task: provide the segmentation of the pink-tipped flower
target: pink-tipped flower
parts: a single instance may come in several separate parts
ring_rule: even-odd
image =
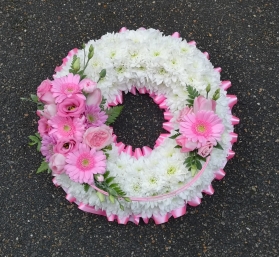
[[[190,141],[198,143],[198,148],[205,145],[208,141],[213,144],[216,145],[217,141],[221,140],[221,136],[224,130],[224,127],[220,118],[212,111],[205,111],[203,110],[196,113],[192,113],[185,116],[185,121],[180,123],[180,133],[184,136]]]
[[[50,104],[55,102],[54,99],[54,97],[51,92],[52,85],[51,84],[52,82],[48,79],[47,79],[43,81],[42,82],[38,88],[37,89],[37,95],[40,101],[46,104]]]
[[[82,137],[85,129],[85,125],[84,123],[85,119],[84,117],[80,118],[75,118],[65,117],[55,116],[49,120],[48,123],[52,128],[49,133],[49,135],[53,135],[57,140],[62,140],[74,139],[80,142],[82,141]]]
[[[79,97],[84,100],[86,99],[84,95],[82,94],[79,86],[80,76],[78,75],[74,75],[70,72],[69,75],[59,78],[55,79],[52,83],[52,86],[51,91],[53,94],[56,103],[61,103],[63,100],[76,94]]]
[[[98,88],[96,88],[93,92],[88,95],[86,99],[86,104],[89,105],[100,105],[102,101],[102,99],[101,90]]]
[[[196,113],[199,111],[203,110],[207,111],[211,111],[215,112],[216,110],[216,101],[210,99],[206,99],[206,98],[202,96],[199,96],[195,98],[193,106],[193,112]]]
[[[57,153],[55,153],[55,154],[51,156],[49,162],[49,166],[52,171],[53,176],[54,175],[58,175],[64,173],[64,168],[66,163],[65,161],[66,159],[64,155]]]
[[[87,128],[92,127],[98,127],[104,124],[106,121],[108,117],[108,115],[106,115],[104,111],[101,111],[101,109],[99,106],[95,105],[85,106],[85,115],[87,124]]]
[[[186,106],[186,107],[182,109],[179,113],[179,115],[177,119],[177,122],[180,122],[184,121],[184,116],[189,115],[187,114],[192,113],[193,110],[192,107],[190,107]]]
[[[57,109],[57,114],[62,117],[80,117],[81,113],[83,113],[85,109],[85,101],[76,95],[71,95],[73,96],[64,99],[61,103],[57,104],[58,110]]]
[[[93,184],[93,174],[104,174],[106,169],[106,157],[102,151],[98,151],[94,148],[90,149],[86,144],[81,143],[76,151],[72,152],[67,155],[65,169],[66,174],[68,174],[71,180],[78,183],[84,183]]]
[[[97,85],[97,83],[87,78],[86,78],[82,80],[79,84],[80,89],[84,91],[86,93],[91,93],[96,89]]]

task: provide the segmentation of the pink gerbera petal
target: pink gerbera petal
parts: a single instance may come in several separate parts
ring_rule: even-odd
[[[59,78],[58,78],[53,81],[52,82],[52,86],[51,91],[53,94],[56,103],[60,103],[65,99],[74,95],[78,96],[84,100],[86,100],[85,96],[82,94],[79,86],[80,76],[78,75],[74,75],[71,73],[67,74],[69,75]]]
[[[203,146],[208,142],[212,142],[214,145],[217,141],[221,140],[221,136],[224,130],[224,127],[220,118],[212,111],[207,111],[203,110],[196,113],[190,113],[184,117],[184,121],[180,122],[180,132],[189,140],[193,142],[198,142],[198,146]]]
[[[93,147],[93,149],[84,144],[79,144],[78,148],[74,153],[69,153],[66,159],[65,171],[69,176],[72,181],[79,183],[84,183],[93,184],[93,174],[101,174],[105,173],[106,167],[106,157],[102,151],[96,151]]]

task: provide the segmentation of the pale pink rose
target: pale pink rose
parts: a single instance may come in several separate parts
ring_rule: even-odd
[[[192,113],[193,110],[192,107],[190,107],[186,106],[185,108],[181,110],[177,119],[177,122],[181,122],[184,121],[184,117],[189,114]]]
[[[76,95],[71,95],[73,96],[64,99],[61,103],[57,104],[57,114],[62,117],[79,117],[81,113],[83,113],[85,110],[85,101]]]
[[[91,93],[96,89],[97,85],[97,83],[89,79],[83,79],[79,84],[80,89],[84,91],[86,93]]]
[[[104,180],[104,176],[101,174],[97,174],[96,177],[98,182],[103,182]]]
[[[40,120],[38,122],[38,130],[41,137],[43,137],[43,135],[47,135],[50,130],[51,130],[51,128],[48,123],[48,119],[42,116],[41,116]]]
[[[98,88],[96,88],[93,92],[88,95],[86,99],[86,103],[89,107],[91,105],[95,105],[99,106],[101,104],[102,100],[101,90]]]
[[[47,104],[50,104],[55,102],[55,100],[51,92],[52,84],[51,86],[51,81],[48,79],[47,79],[43,81],[37,89],[37,95],[40,101]]]
[[[203,146],[198,149],[198,154],[203,157],[205,158],[206,157],[212,152],[213,148],[213,144],[209,142],[207,143]]]
[[[181,152],[185,153],[188,152],[192,151],[197,148],[197,142],[193,142],[188,140],[185,136],[181,135],[177,137],[176,140],[177,145],[181,146],[182,148],[181,147]]]
[[[57,108],[56,104],[45,104],[43,112],[42,110],[38,110],[37,113],[41,118],[42,116],[48,119],[49,119],[54,116],[55,116],[57,112]]]
[[[55,153],[59,153],[64,155],[68,154],[68,153],[76,150],[78,146],[77,142],[73,139],[69,139],[71,140],[62,140],[58,141],[56,145],[54,147],[54,151]]]
[[[55,153],[55,154],[51,156],[49,162],[49,166],[52,171],[52,175],[58,175],[63,173],[64,171],[64,167],[66,163],[66,158],[63,154]]]
[[[105,125],[103,125],[99,127],[91,127],[86,130],[83,137],[83,142],[92,148],[96,148],[96,150],[99,150],[112,143],[112,129],[109,127]]]
[[[202,96],[199,96],[195,98],[193,106],[193,111],[195,114],[199,111],[203,110],[207,111],[211,111],[215,112],[216,110],[216,101],[210,99],[206,99],[206,98]]]

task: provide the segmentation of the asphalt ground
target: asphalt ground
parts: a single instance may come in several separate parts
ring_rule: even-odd
[[[187,0],[165,1],[113,0],[108,1],[6,0],[0,0],[0,86],[1,94],[0,173],[0,256],[69,256],[134,257],[211,256],[279,256],[279,205],[278,201],[279,165],[278,159],[279,141],[279,94],[278,90],[279,38],[279,2],[275,0],[213,0],[201,1]],[[222,67],[221,80],[231,80],[233,86],[228,90],[229,94],[236,94],[239,100],[238,104],[233,110],[233,114],[242,120],[236,128],[240,141],[232,148],[236,153],[236,157],[229,161],[225,169],[226,175],[223,180],[212,182],[215,192],[213,196],[205,195],[200,206],[193,208],[188,206],[186,215],[178,219],[170,218],[169,222],[161,225],[155,225],[153,221],[148,224],[141,222],[138,226],[130,222],[126,226],[108,222],[106,218],[82,212],[75,205],[68,202],[62,189],[53,186],[50,175],[35,173],[41,159],[39,153],[29,146],[27,136],[36,132],[36,107],[30,103],[20,101],[20,97],[25,97],[34,92],[42,80],[52,77],[55,68],[72,48],[79,47],[90,39],[97,39],[107,32],[117,32],[123,25],[132,30],[141,27],[158,29],[168,35],[178,31],[188,41],[195,40],[200,50],[209,52],[213,66]]]

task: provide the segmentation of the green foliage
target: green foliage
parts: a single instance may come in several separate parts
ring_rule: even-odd
[[[106,76],[106,69],[102,69],[100,73],[99,74],[99,78],[97,82],[97,83]]]
[[[49,174],[51,170],[50,170],[47,162],[45,162],[45,160],[43,160],[39,168],[38,168],[36,173],[40,173],[46,171],[47,171]]]
[[[119,204],[121,209],[123,210],[124,209],[123,205],[119,202],[119,198],[121,198],[128,202],[132,201],[129,199],[131,198],[126,197],[126,193],[121,189],[118,183],[112,183],[115,178],[115,177],[110,176],[110,172],[109,171],[105,171],[107,172],[103,175],[104,177],[104,181],[100,182],[96,180],[95,179],[95,184],[96,186],[109,194],[109,199],[111,203],[115,203],[115,199]],[[99,196],[98,193],[101,194],[100,192],[97,192],[98,197],[100,198],[100,194]],[[101,197],[104,196],[103,193]]]
[[[111,123],[115,122],[116,119],[120,114],[124,106],[116,106],[114,107],[113,107],[109,109],[106,110],[106,114],[108,115],[108,118],[106,122],[106,125],[110,125]]]
[[[219,142],[218,141],[216,146],[213,147],[221,150],[224,150],[222,146],[221,146]]]
[[[189,156],[185,159],[184,163],[189,170],[191,171],[193,177],[195,175],[197,171],[202,169],[202,166],[201,161],[205,162],[206,160],[207,159],[201,156],[197,153],[197,150],[195,150],[190,152],[189,151]]]
[[[41,140],[42,140],[39,134],[37,133],[34,134],[36,135],[31,135],[27,137],[31,140],[29,143],[30,146],[38,144],[37,145],[37,151],[40,151],[41,145]]]
[[[83,184],[85,192],[89,192],[88,191],[90,187],[90,185],[86,183]]]
[[[188,106],[193,106],[194,100],[194,99],[200,95],[198,91],[194,88],[191,86],[187,86],[187,90],[189,95],[188,97],[190,97],[186,100],[188,101]]]
[[[38,110],[42,110],[44,109],[44,105],[41,101],[40,103],[38,96],[33,94],[30,94],[30,98],[32,99],[21,97],[23,98],[19,98],[23,101],[27,101],[32,102],[36,104],[37,104],[37,108]]]
[[[181,135],[182,134],[178,133],[176,134],[175,134],[169,137],[170,139],[174,139]]]

